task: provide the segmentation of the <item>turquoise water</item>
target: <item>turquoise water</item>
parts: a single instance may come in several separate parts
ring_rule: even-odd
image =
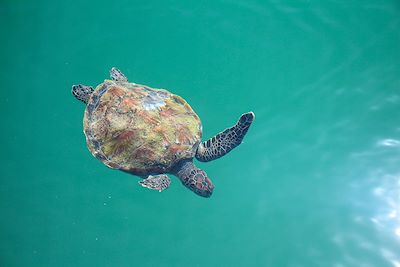
[[[0,201],[0,266],[330,266],[334,267],[361,266],[400,266],[400,6],[398,1],[123,1],[116,2],[83,1],[64,3],[19,0],[0,2],[2,85],[0,92],[2,165]],[[214,195],[209,199],[200,198],[188,190],[174,177],[170,188],[161,193],[139,187],[137,177],[106,168],[88,152],[82,131],[83,105],[70,95],[71,84],[81,83],[94,86],[106,79],[111,66],[117,66],[134,82],[167,89],[185,98],[202,119],[205,139],[232,125],[242,113],[253,110],[257,117],[242,145],[228,155],[216,161],[196,164],[206,171],[215,184]]]

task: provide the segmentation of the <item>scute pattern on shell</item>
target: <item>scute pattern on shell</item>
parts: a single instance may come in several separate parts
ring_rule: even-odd
[[[125,82],[116,82],[107,80],[95,89],[88,102],[84,117],[84,130],[88,147],[92,154],[110,168],[118,169],[138,175],[144,175],[168,172],[180,159],[193,158],[198,145],[201,139],[201,123],[197,115],[187,103],[180,97],[162,89],[153,89],[146,86]]]

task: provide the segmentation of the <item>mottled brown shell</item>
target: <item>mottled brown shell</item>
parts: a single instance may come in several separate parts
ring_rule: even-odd
[[[94,156],[104,162],[108,167],[125,171],[138,175],[145,175],[153,173],[166,173],[181,159],[193,158],[202,135],[201,123],[197,115],[187,103],[180,97],[162,89],[153,89],[146,86],[125,82],[118,82],[107,80],[95,89],[88,102],[84,117],[84,131],[89,149]]]

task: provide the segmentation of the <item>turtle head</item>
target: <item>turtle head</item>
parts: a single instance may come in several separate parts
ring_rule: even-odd
[[[209,178],[205,172],[195,166],[192,159],[188,160],[184,160],[178,163],[172,171],[172,173],[180,178],[182,184],[198,195],[207,198],[211,196],[213,192],[214,186]]]
[[[75,98],[87,104],[88,100],[90,96],[93,92],[94,90],[92,87],[79,84],[80,85],[73,85],[72,88],[72,93]]]

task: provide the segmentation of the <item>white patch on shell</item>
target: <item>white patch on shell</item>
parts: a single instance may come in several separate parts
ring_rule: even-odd
[[[165,105],[165,103],[164,99],[168,96],[164,93],[160,91],[161,92],[157,92],[151,91],[147,96],[143,98],[142,103],[143,106],[145,110],[152,110],[158,108],[159,108]]]

